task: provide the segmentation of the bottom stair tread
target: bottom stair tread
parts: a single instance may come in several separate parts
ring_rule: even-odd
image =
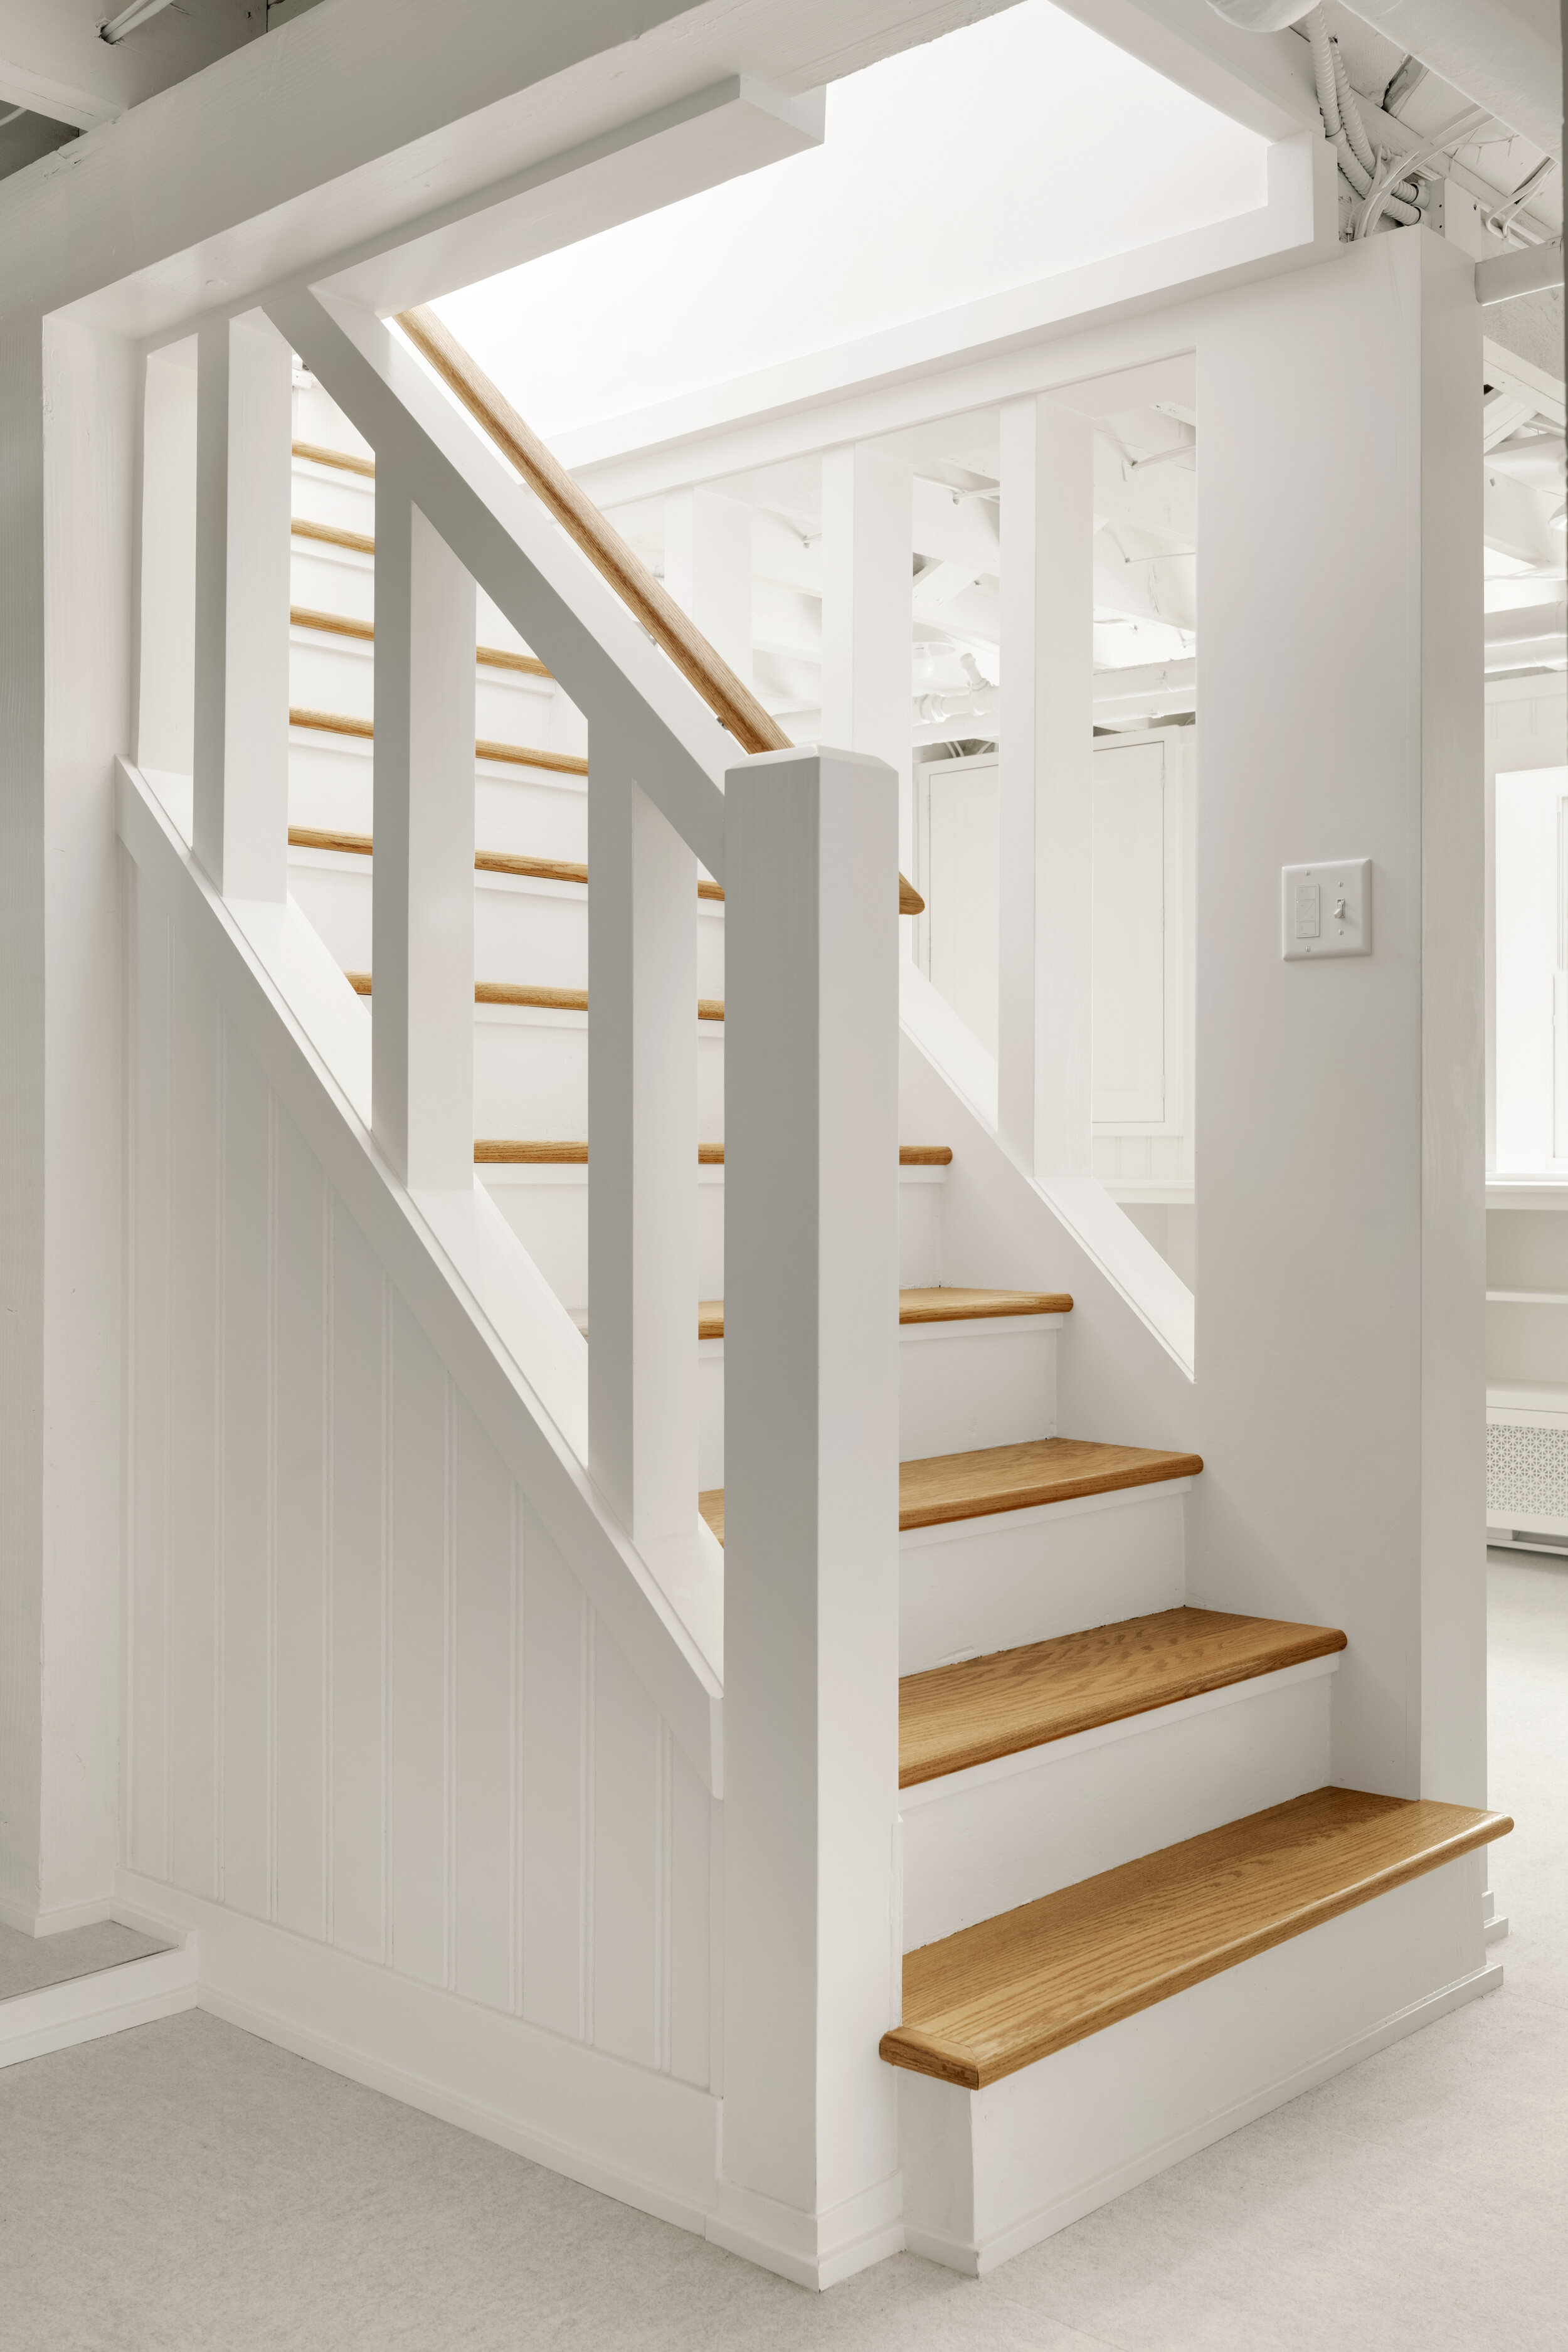
[[[903,1960],[904,2022],[883,2036],[879,2053],[891,2063],[976,2090],[1508,1832],[1509,1817],[1461,1806],[1327,1787],[1121,1865],[910,1952]]]

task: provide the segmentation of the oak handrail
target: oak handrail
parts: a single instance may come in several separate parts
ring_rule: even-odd
[[[657,578],[430,309],[423,306],[396,314],[396,323],[706,703],[748,754],[793,748],[790,737],[742,681]],[[900,874],[900,912],[922,912],[925,901]]]

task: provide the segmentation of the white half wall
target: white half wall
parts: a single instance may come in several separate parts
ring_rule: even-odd
[[[1479,321],[1466,257],[1425,231],[1373,238],[1310,270],[1216,301],[1200,325],[1199,633],[1204,662],[1196,1066],[1199,1441],[1208,1466],[1193,1496],[1189,1583],[1194,1601],[1342,1626],[1350,1643],[1335,1691],[1334,1778],[1352,1786],[1477,1804],[1485,1802],[1481,522]],[[1363,856],[1373,859],[1373,953],[1321,964],[1280,960],[1280,866]],[[1269,550],[1269,596],[1258,596],[1258,549]]]

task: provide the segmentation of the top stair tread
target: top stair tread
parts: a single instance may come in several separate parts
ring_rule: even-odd
[[[976,2090],[1506,1833],[1509,1817],[1461,1806],[1326,1787],[1100,1874],[905,1955],[903,2023],[882,2037],[881,2055],[890,2063]]]
[[[1069,1294],[943,1286],[903,1288],[900,1293],[900,1324],[906,1326],[973,1320],[1065,1314],[1071,1311],[1073,1302]],[[723,1300],[700,1300],[699,1307],[699,1336],[702,1339],[721,1339],[724,1335]]]
[[[1204,1468],[1200,1455],[1068,1439],[1052,1438],[906,1461],[900,1465],[900,1531],[1015,1510],[1196,1475]],[[698,1498],[701,1515],[721,1542],[724,1535],[724,1489],[705,1490]]]
[[[1346,1635],[1336,1629],[1180,1606],[904,1676],[900,1683],[900,1786],[905,1788],[1343,1650]]]

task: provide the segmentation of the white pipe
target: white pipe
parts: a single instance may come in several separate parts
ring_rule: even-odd
[[[117,43],[168,5],[170,0],[132,0],[132,4],[99,27],[99,37],[107,43]]]
[[[1563,286],[1563,239],[1560,238],[1481,260],[1475,265],[1475,288],[1477,303],[1487,306],[1525,294]]]

